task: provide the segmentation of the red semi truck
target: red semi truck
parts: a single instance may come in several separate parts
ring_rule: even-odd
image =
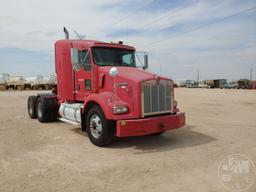
[[[66,33],[66,39],[55,42],[55,67],[57,78],[57,89],[52,93],[38,94],[34,96],[29,96],[27,107],[30,118],[36,118],[41,122],[50,122],[59,120],[80,126],[82,131],[86,131],[91,142],[98,146],[104,146],[110,144],[114,137],[122,137],[148,135],[152,134],[159,135],[169,130],[182,127],[185,123],[185,114],[180,112],[174,99],[174,85],[173,80],[145,71],[148,66],[148,55],[144,53],[144,62],[141,62],[142,68],[137,67],[135,62],[136,58],[135,48],[130,46],[125,45],[121,42],[117,43],[106,43],[98,41],[86,40],[70,40]]]

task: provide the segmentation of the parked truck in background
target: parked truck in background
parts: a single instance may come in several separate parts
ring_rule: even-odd
[[[227,80],[225,79],[214,79],[214,88],[221,88],[221,89],[225,87],[225,85],[227,82]]]
[[[254,80],[250,82],[250,89],[256,89],[256,80]]]
[[[185,114],[178,110],[177,103],[174,99],[174,85],[173,80],[145,71],[148,65],[148,57],[146,53],[144,57],[143,69],[136,66],[135,57],[135,48],[121,43],[107,43],[98,41],[86,40],[69,40],[66,31],[66,39],[55,42],[55,67],[57,78],[57,92],[34,95],[29,97],[27,105],[28,113],[31,118],[36,118],[41,122],[47,122],[59,120],[76,125],[80,126],[82,131],[86,131],[91,142],[98,146],[104,146],[110,144],[114,137],[122,137],[148,135],[150,134],[159,135],[172,129],[176,129],[185,125]]]
[[[249,89],[250,87],[250,80],[246,79],[240,79],[238,82],[238,89]]]
[[[229,81],[231,82],[226,82],[224,86],[224,88],[229,89],[237,89],[238,87],[238,83],[235,81]]]
[[[214,88],[214,80],[205,80],[204,83],[210,88]]]

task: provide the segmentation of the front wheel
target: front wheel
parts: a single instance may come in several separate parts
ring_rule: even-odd
[[[112,123],[106,119],[104,114],[100,108],[99,106],[95,105],[89,110],[87,115],[86,118],[86,130],[89,138],[91,142],[95,145],[100,147],[105,146],[111,143],[113,139],[114,131],[114,127],[112,127]]]

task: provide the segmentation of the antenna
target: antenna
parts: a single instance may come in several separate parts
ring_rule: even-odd
[[[74,30],[74,32],[78,39],[82,40],[85,39],[85,35],[82,35],[78,33],[78,32]]]

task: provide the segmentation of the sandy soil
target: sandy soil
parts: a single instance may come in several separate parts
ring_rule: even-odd
[[[42,124],[35,120],[28,119],[26,108],[26,96],[37,93],[28,91],[18,92],[0,92],[0,192],[43,191],[126,191],[193,191],[214,192],[227,191],[220,183],[218,179],[218,167],[222,159],[228,155],[236,153],[244,154],[256,163],[256,91],[248,90],[180,89],[176,89],[176,98],[182,111],[186,111],[187,119],[187,126],[177,130],[169,132],[161,136],[151,136],[121,139],[117,141],[112,145],[106,148],[100,148],[91,144],[86,134],[81,133],[78,128],[61,122]],[[256,182],[248,191],[256,191]]]

